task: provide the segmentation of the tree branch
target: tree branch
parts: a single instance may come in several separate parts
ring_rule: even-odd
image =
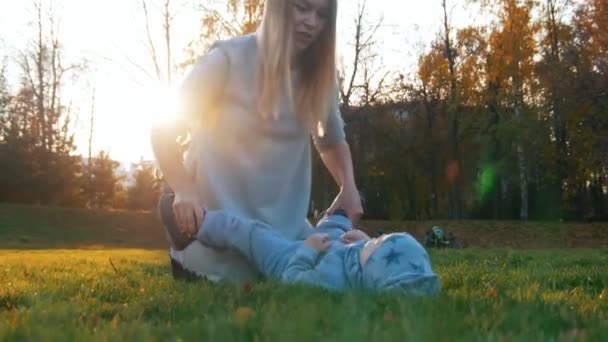
[[[153,42],[151,37],[151,33],[149,23],[149,17],[147,7],[146,0],[142,0],[142,4],[145,18],[145,24],[146,32],[148,43],[148,47],[154,66],[157,78],[160,81],[162,81],[162,76],[158,61],[156,50]]]

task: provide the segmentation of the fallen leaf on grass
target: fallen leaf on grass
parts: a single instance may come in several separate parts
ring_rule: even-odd
[[[14,329],[17,325],[17,323],[19,319],[19,314],[20,313],[16,312],[12,314],[9,324],[10,327]]]
[[[579,341],[584,340],[588,337],[589,333],[587,330],[579,329],[575,328],[561,334],[561,339],[559,340],[566,341]]]
[[[494,287],[492,287],[487,289],[485,295],[487,299],[494,299],[498,297],[498,290]]]
[[[120,318],[119,314],[117,314],[113,317],[112,322],[112,324],[114,327],[118,327],[120,324]]]
[[[237,321],[241,323],[245,323],[255,315],[255,311],[251,308],[247,307],[239,307],[234,311],[234,316]]]

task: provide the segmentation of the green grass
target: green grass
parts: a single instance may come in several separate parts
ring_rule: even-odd
[[[0,204],[0,341],[131,340],[282,341],[507,341],[518,340],[535,341],[608,340],[608,230],[606,224],[592,225],[471,221],[447,222],[365,222],[366,227],[381,227],[387,231],[406,228],[419,238],[426,228],[438,223],[455,232],[470,248],[459,251],[431,251],[433,264],[442,281],[441,295],[431,298],[412,298],[356,293],[335,294],[318,289],[265,282],[248,286],[174,281],[171,276],[165,242],[155,215],[147,213],[110,212]],[[593,249],[567,249],[573,247],[597,247]],[[525,247],[541,247],[545,249],[521,250]]]
[[[68,248],[165,248],[167,244],[155,213],[141,212],[87,210],[8,204],[0,203],[0,248],[25,249]],[[428,229],[436,225],[444,227],[447,231],[455,233],[465,246],[491,248],[600,248],[608,246],[608,222],[590,224],[549,222],[485,221],[464,220],[460,221],[364,221],[359,228],[374,234],[379,228],[386,232],[395,231],[407,231],[421,240]]]
[[[374,296],[358,293],[335,294],[316,289],[265,282],[248,287],[200,282],[176,282],[171,278],[166,251],[116,250],[76,250],[0,251],[0,340],[135,340],[292,341],[430,341],[577,340],[602,341],[608,337],[608,250],[551,250],[539,251],[488,250],[434,251],[431,257],[442,280],[442,294],[433,298],[412,299],[385,295]]]
[[[167,247],[165,238],[160,227],[158,218],[151,212],[141,212],[90,210],[8,204],[0,203],[0,248],[25,249],[68,248],[151,248],[158,249]]]

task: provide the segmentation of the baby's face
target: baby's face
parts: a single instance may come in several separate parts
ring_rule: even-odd
[[[378,238],[372,239],[367,242],[364,246],[362,250],[360,255],[360,259],[361,267],[364,267],[366,263],[369,258],[378,247],[382,245],[382,244],[390,235],[386,234]]]

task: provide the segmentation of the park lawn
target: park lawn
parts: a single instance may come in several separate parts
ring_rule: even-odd
[[[459,251],[432,251],[431,256],[442,283],[442,294],[432,298],[407,298],[395,296],[354,293],[337,294],[318,289],[265,282],[248,286],[174,281],[170,274],[167,252],[163,250],[135,249],[82,250],[78,249],[0,250],[0,341],[43,340],[147,340],[262,341],[503,341],[522,340],[537,341],[608,341],[608,249],[556,249],[534,250],[484,249],[471,248]]]
[[[156,212],[139,212],[50,207],[0,203],[0,249],[26,249],[123,248],[161,249],[168,246]],[[422,241],[426,232],[432,227],[437,225],[455,234],[465,247],[530,249],[563,248],[608,248],[608,222],[581,223],[571,222],[564,222],[460,220],[456,221],[439,220],[431,221],[376,221],[364,220],[357,228],[367,231],[371,236],[379,232],[406,231]]]

